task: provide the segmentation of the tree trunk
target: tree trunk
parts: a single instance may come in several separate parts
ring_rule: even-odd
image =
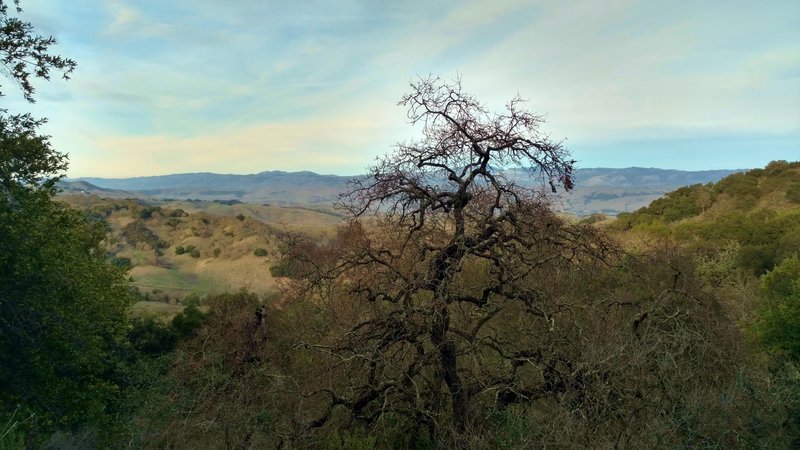
[[[448,387],[451,397],[452,416],[455,428],[459,432],[465,430],[468,420],[469,400],[468,395],[457,372],[457,352],[455,344],[447,335],[449,327],[449,313],[447,307],[447,303],[443,301],[435,314],[431,334],[432,343],[438,348],[443,379]]]
[[[457,432],[461,432],[465,430],[468,423],[469,399],[468,392],[464,387],[457,370],[457,349],[454,341],[448,337],[450,321],[448,307],[451,301],[449,295],[449,283],[452,279],[451,269],[454,262],[460,260],[465,255],[463,204],[458,204],[454,210],[455,232],[449,244],[438,256],[434,261],[433,267],[434,271],[433,278],[434,291],[436,295],[435,308],[431,332],[432,342],[439,351],[439,361],[441,366],[442,376],[450,392],[453,424]],[[462,200],[466,199],[465,193],[461,192]]]

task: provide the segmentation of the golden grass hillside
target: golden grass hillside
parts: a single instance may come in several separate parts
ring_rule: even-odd
[[[282,257],[280,236],[289,231],[298,232],[324,239],[342,219],[334,211],[264,205],[243,204],[227,205],[217,202],[146,202],[135,199],[104,199],[91,195],[67,195],[60,197],[67,203],[86,212],[90,217],[107,222],[109,226],[106,247],[109,258],[117,264],[129,265],[134,286],[147,293],[164,293],[179,299],[193,292],[202,295],[234,291],[244,288],[256,292],[264,292],[275,286],[277,279],[270,274],[269,267],[279,262]]]

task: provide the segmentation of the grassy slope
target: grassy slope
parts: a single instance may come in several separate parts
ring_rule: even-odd
[[[164,292],[179,299],[192,292],[200,294],[227,292],[245,288],[260,293],[275,286],[276,280],[270,275],[269,268],[281,258],[278,234],[286,230],[299,231],[316,236],[326,236],[341,219],[330,211],[299,208],[245,204],[227,205],[211,202],[169,202],[157,204],[161,207],[146,218],[140,217],[148,205],[140,200],[101,199],[95,196],[70,195],[61,197],[64,201],[97,217],[101,217],[110,224],[107,246],[110,256],[130,259],[133,266],[131,270],[133,284],[143,292]],[[147,242],[146,236],[135,235],[132,242],[129,228],[135,225],[145,228],[158,238],[163,248],[158,248],[156,241]],[[193,246],[199,251],[199,257],[192,257],[189,253],[175,254],[178,246],[186,247]],[[256,248],[267,249],[268,256],[259,257],[253,253]]]

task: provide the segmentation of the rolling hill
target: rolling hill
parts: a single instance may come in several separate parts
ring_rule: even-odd
[[[270,267],[281,261],[281,237],[288,231],[319,237],[323,236],[341,221],[341,217],[329,211],[271,205],[237,204],[210,201],[168,202],[136,199],[103,198],[85,193],[78,194],[62,194],[61,199],[75,208],[85,211],[90,218],[103,221],[109,225],[105,243],[107,256],[113,263],[129,267],[133,285],[149,298],[165,294],[172,298],[182,298],[191,293],[201,295],[234,291],[244,288],[257,292],[263,292],[275,286],[276,278],[270,275]]]
[[[79,181],[103,188],[135,192],[139,196],[158,198],[211,200],[238,200],[245,203],[295,204],[306,205],[329,203],[335,200],[340,192],[346,190],[347,181],[353,178],[330,175],[322,175],[311,172],[294,172],[271,171],[247,175],[203,173],[193,173],[119,179],[101,178],[83,178],[69,181]]]

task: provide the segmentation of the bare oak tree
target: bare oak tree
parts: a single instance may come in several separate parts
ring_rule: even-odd
[[[353,417],[371,423],[390,416],[408,418],[415,427],[426,427],[429,436],[448,426],[459,434],[470,426],[470,413],[481,404],[499,407],[536,398],[553,379],[542,379],[538,387],[523,381],[521,366],[529,361],[550,365],[520,340],[523,332],[506,322],[527,321],[526,325],[546,329],[552,314],[540,305],[542,273],[583,255],[589,257],[601,250],[590,232],[567,225],[550,211],[546,190],[572,189],[572,162],[567,151],[540,130],[544,118],[525,110],[519,97],[509,102],[502,114],[492,114],[474,98],[462,91],[460,80],[450,83],[429,77],[411,84],[411,92],[401,100],[412,123],[422,125],[422,139],[397,145],[396,151],[377,162],[367,177],[353,181],[350,192],[342,197],[341,204],[351,215],[352,223],[331,247],[329,264],[318,264],[317,277],[310,277],[309,292],[328,286],[324,298],[341,298],[343,338],[316,346],[332,357],[338,367],[348,365],[344,385],[319,387],[330,399],[328,406],[310,425],[323,425],[338,405],[347,409]],[[520,168],[541,181],[533,189],[513,178]],[[324,280],[334,280],[338,296]],[[359,222],[369,218],[369,226]]]

